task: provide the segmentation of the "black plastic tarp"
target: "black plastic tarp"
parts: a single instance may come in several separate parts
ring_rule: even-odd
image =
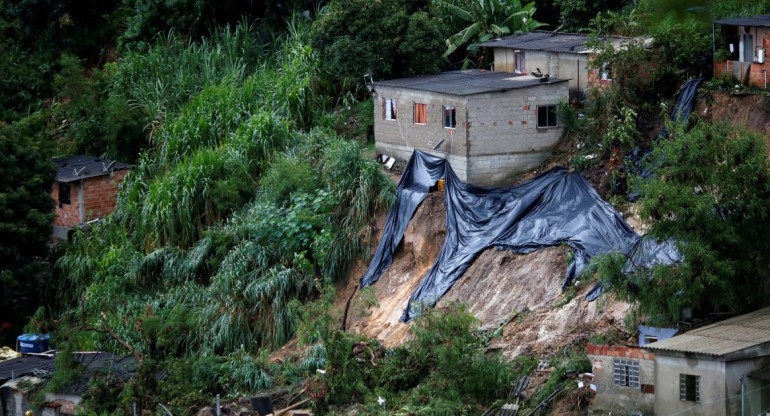
[[[528,182],[509,188],[485,188],[462,183],[444,159],[415,150],[405,169],[397,189],[397,201],[388,218],[382,238],[373,258],[361,281],[361,288],[374,284],[392,262],[393,256],[414,213],[433,185],[441,178],[445,178],[446,222],[446,238],[438,257],[411,297],[400,321],[410,321],[425,306],[433,306],[463,274],[481,252],[492,246],[518,253],[528,253],[544,247],[565,244],[573,248],[574,252],[564,280],[564,286],[580,274],[592,256],[616,250],[631,256],[631,264],[638,266],[679,261],[679,255],[670,243],[659,244],[640,238],[613,207],[601,198],[593,188],[577,173],[570,173],[562,168],[555,168]]]

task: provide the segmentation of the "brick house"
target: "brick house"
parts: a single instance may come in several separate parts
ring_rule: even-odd
[[[592,365],[592,371],[597,389],[597,393],[590,405],[590,413],[595,415],[602,414],[626,415],[635,414],[653,414],[655,403],[655,368],[654,355],[636,346],[622,346],[618,345],[610,346],[588,344],[587,353]]]
[[[493,71],[468,70],[447,72],[434,75],[392,80],[373,83],[375,147],[378,152],[406,162],[414,149],[420,149],[446,158],[463,181],[479,185],[508,185],[515,175],[536,168],[548,157],[560,138],[562,130],[556,118],[557,104],[568,99],[567,80],[552,77],[544,78]]]
[[[539,68],[542,73],[547,73],[551,76],[569,80],[569,93],[570,101],[578,101],[583,99],[584,91],[591,86],[604,90],[612,83],[610,67],[608,62],[602,69],[589,68],[589,62],[592,52],[588,45],[589,39],[587,34],[559,33],[547,31],[531,31],[531,32],[504,37],[479,44],[477,46],[492,48],[494,59],[494,70],[520,74],[527,74],[535,71]],[[618,49],[627,38],[614,36],[604,39],[611,44]]]
[[[56,215],[53,227],[53,237],[60,239],[67,239],[69,231],[74,227],[91,220],[105,216],[112,212],[115,206],[117,189],[131,166],[121,162],[101,159],[87,154],[54,159],[57,168],[57,172],[52,190],[52,197],[56,202]]]
[[[758,15],[758,16],[713,20],[714,44],[714,76],[720,77],[724,76],[731,77],[741,83],[754,87],[765,88],[768,84],[768,71],[770,67],[765,56],[767,50],[770,46],[770,15]],[[720,35],[716,36],[716,24],[720,27]]]

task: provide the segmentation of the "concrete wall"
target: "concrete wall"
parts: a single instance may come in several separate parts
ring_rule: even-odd
[[[112,175],[106,175],[84,179],[80,181],[70,182],[70,204],[63,204],[59,207],[59,182],[54,183],[51,195],[56,203],[54,226],[54,237],[66,239],[66,232],[70,228],[92,219],[105,216],[113,211],[116,203],[116,196],[119,185],[123,180],[128,170],[115,171]]]
[[[655,413],[661,415],[675,414],[684,416],[689,415],[718,416],[728,415],[726,399],[727,387],[725,377],[725,362],[707,360],[697,357],[680,357],[655,354]],[[700,376],[700,403],[680,400],[680,374],[684,374]]]
[[[479,185],[506,185],[518,174],[538,167],[549,154],[561,135],[561,127],[547,128],[537,128],[537,106],[557,104],[567,99],[567,83],[562,82],[543,84],[528,88],[515,88],[502,92],[495,92],[462,97],[451,95],[380,86],[374,107],[376,149],[380,153],[391,155],[402,161],[407,161],[414,149],[424,150],[446,157],[457,174],[464,181]],[[442,127],[442,105],[455,106],[457,126],[454,130]],[[395,98],[397,102],[397,120],[387,120],[383,119],[382,102],[386,98]],[[413,124],[413,102],[427,103],[427,123],[423,125]],[[434,149],[443,140],[442,145]]]
[[[654,356],[639,348],[616,346],[602,346],[588,344],[588,356],[592,364],[592,371],[595,377],[594,382],[597,386],[597,393],[590,405],[589,410],[590,414],[599,415],[609,415],[653,414],[655,402],[656,389],[654,379]],[[614,365],[612,361],[618,359],[631,359],[639,362],[641,387],[632,387],[615,385],[613,374]]]
[[[535,72],[538,67],[543,73],[547,73],[554,77],[569,80],[569,99],[574,102],[583,98],[583,92],[588,86],[587,55],[574,53],[563,53],[540,51],[529,51],[521,50],[525,57],[525,73]],[[514,54],[514,48],[493,48],[495,71],[514,72],[515,67]]]

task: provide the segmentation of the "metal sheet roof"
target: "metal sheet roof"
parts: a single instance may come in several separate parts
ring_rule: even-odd
[[[770,308],[766,308],[754,312],[736,317],[700,328],[685,333],[665,340],[645,345],[645,348],[653,350],[682,352],[689,353],[698,353],[717,356],[722,356],[766,343],[770,343]]]
[[[503,37],[478,44],[475,46],[505,48],[538,51],[564,52],[579,53],[589,50],[584,44],[588,40],[588,36],[584,34],[564,33],[559,33],[544,31],[533,31],[526,33]]]
[[[73,353],[76,359],[82,363],[85,370],[83,376],[79,379],[74,381],[65,387],[62,393],[81,394],[87,391],[87,384],[90,379],[96,377],[103,378],[108,374],[112,376],[114,380],[122,382],[127,380],[134,374],[135,364],[133,357],[129,356],[119,357],[110,353],[100,352],[90,352],[88,353]],[[52,357],[25,355],[19,358],[0,361],[0,382],[25,376],[45,377],[53,373],[55,359]]]
[[[770,27],[770,15],[756,15],[758,16],[745,17],[733,18],[714,20],[713,23],[736,26],[751,26],[766,27]]]
[[[565,79],[551,78],[546,82],[541,82],[542,78],[525,75],[517,75],[512,73],[477,70],[467,70],[463,71],[453,71],[432,75],[375,82],[373,86],[386,86],[449,94],[462,96],[514,89],[532,87],[568,81]]]
[[[89,155],[78,155],[54,159],[57,168],[57,172],[55,180],[59,182],[70,182],[82,179],[106,175],[112,172],[122,170],[129,169],[131,165],[121,162],[104,159]]]

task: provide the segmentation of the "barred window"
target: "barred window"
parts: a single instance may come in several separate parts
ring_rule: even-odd
[[[700,396],[700,376],[684,374],[680,374],[680,401],[690,401],[699,403],[701,401]]]
[[[443,128],[456,128],[456,112],[454,107],[450,106],[442,106],[443,112]]]
[[[638,360],[620,359],[613,359],[613,369],[614,385],[633,387],[640,387],[640,366]]]

